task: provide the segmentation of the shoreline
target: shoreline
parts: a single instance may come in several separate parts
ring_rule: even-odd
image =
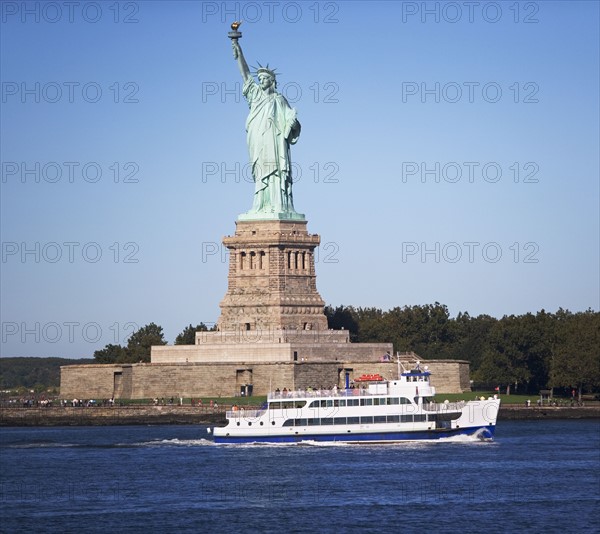
[[[529,407],[514,405],[506,405],[499,408],[498,421],[507,420],[530,420],[553,419],[600,419],[600,406],[561,407],[551,406],[538,407],[534,406]]]
[[[169,425],[200,424],[214,424],[225,423],[225,410],[220,408],[214,411],[209,408],[201,408],[189,406],[155,406],[77,407],[36,407],[0,408],[0,427],[16,426],[89,426],[130,425],[150,425],[154,424]]]
[[[225,416],[225,407],[220,407],[215,411],[207,407],[201,408],[189,406],[141,406],[88,407],[20,407],[0,408],[0,427],[51,426],[98,426],[121,425],[174,425],[193,424],[224,425],[226,421]],[[600,419],[600,406],[568,407],[528,407],[513,405],[501,406],[498,416],[498,421],[509,420],[577,419]]]

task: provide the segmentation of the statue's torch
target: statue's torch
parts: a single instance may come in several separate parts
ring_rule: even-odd
[[[242,37],[242,33],[238,31],[239,26],[241,25],[242,21],[236,21],[231,24],[231,27],[232,31],[228,32],[228,37],[233,41],[238,42],[236,41]]]
[[[239,47],[234,45],[238,45],[238,39],[242,38],[242,33],[238,31],[239,26],[241,25],[242,21],[236,21],[231,24],[232,31],[228,32],[228,36],[232,41],[234,57],[237,61],[238,57],[238,53]]]

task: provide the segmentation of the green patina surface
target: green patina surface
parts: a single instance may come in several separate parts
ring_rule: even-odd
[[[238,41],[241,36],[241,32],[231,33],[233,52],[244,81],[243,94],[250,108],[246,122],[247,142],[255,188],[252,208],[238,217],[240,221],[271,220],[305,220],[304,214],[296,212],[293,202],[292,185],[292,167],[290,146],[296,143],[300,135],[301,126],[295,109],[290,106],[285,97],[276,91],[277,84],[275,71],[267,66],[256,69],[257,81],[253,78]]]

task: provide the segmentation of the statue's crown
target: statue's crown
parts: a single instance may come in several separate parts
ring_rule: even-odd
[[[255,68],[255,75],[265,74],[269,75],[275,79],[277,74],[275,68],[271,69],[268,64],[266,66],[262,66],[261,64],[257,62],[259,66],[258,68]]]

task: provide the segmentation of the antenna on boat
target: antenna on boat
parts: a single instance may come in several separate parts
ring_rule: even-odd
[[[397,352],[397,360],[398,376],[398,380],[400,380],[401,374],[401,372],[405,372],[406,370],[400,360],[400,354],[401,353]]]

